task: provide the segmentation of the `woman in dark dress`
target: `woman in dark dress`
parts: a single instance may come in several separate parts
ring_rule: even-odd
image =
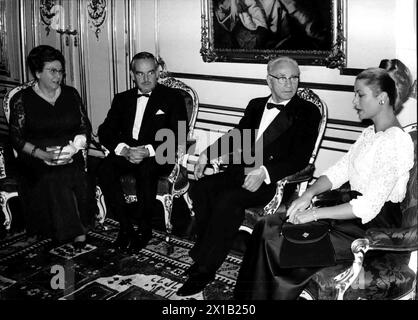
[[[22,90],[15,94],[11,100],[10,133],[13,146],[18,153],[19,183],[19,196],[22,201],[27,233],[32,236],[49,237],[58,242],[64,242],[73,240],[76,248],[82,248],[85,244],[88,219],[87,179],[81,149],[85,148],[91,129],[83,104],[77,90],[71,87],[61,84],[65,70],[65,61],[61,52],[49,46],[43,45],[33,48],[27,59],[30,70],[36,81],[35,85]]]
[[[395,83],[385,70],[378,68],[365,70],[357,76],[354,87],[355,93],[353,103],[360,120],[369,119],[373,121],[373,125],[366,128],[350,149],[335,165],[330,168],[300,197],[291,204],[286,214],[269,216],[256,224],[241,267],[235,290],[236,299],[257,300],[266,299],[289,300],[297,299],[310,279],[321,267],[280,268],[278,262],[279,252],[278,241],[285,215],[289,216],[287,221],[294,224],[303,224],[319,220],[330,222],[330,235],[337,263],[347,260],[352,262],[353,258],[350,248],[353,240],[364,237],[366,230],[371,227],[400,227],[401,219],[400,203],[405,196],[409,173],[413,165],[413,144],[409,135],[403,131],[394,113],[394,107],[397,93]],[[349,180],[352,190],[357,191],[360,195],[346,203],[330,207],[309,208],[314,196],[329,190],[338,188]]]

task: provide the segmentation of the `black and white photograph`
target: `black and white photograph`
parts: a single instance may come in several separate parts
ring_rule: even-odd
[[[100,306],[91,305],[95,312],[108,306],[122,315],[156,319],[222,319],[226,318],[263,319],[281,315],[282,308],[319,314],[328,308],[318,301],[382,300],[416,300],[417,286],[417,40],[417,1],[409,0],[0,0],[0,309],[12,306],[14,311],[50,312],[37,303],[43,300],[54,303],[104,301]],[[11,302],[36,303],[36,308],[18,308]],[[120,308],[113,303],[120,301],[140,301]],[[73,305],[68,312],[81,310]],[[369,310],[385,309],[374,305]]]

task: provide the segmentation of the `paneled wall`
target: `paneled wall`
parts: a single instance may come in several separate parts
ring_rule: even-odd
[[[95,132],[106,115],[115,93],[126,90],[131,84],[128,73],[128,64],[132,54],[132,49],[134,26],[132,22],[135,16],[133,0],[111,0],[103,1],[81,0],[55,0],[51,1],[37,0],[22,0],[21,12],[25,17],[25,21],[22,26],[22,33],[25,39],[24,51],[25,55],[35,46],[42,44],[48,44],[61,49],[66,58],[66,83],[77,88],[86,104],[93,127]],[[32,77],[26,69],[26,79]]]
[[[19,1],[14,1],[0,0],[0,39],[1,43],[0,62],[0,107],[2,104],[4,95],[12,88],[21,82],[22,76],[20,48],[21,48],[21,41],[19,29]],[[2,150],[8,142],[8,127],[2,108],[0,108],[0,150]]]

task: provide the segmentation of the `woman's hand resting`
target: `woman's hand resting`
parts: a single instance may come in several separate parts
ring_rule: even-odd
[[[44,157],[41,157],[47,165],[55,166],[56,165],[64,165],[72,162],[73,161],[72,157],[76,154],[78,150],[74,146],[71,142],[67,145],[63,147],[47,147],[47,151],[44,152]]]
[[[287,221],[293,224],[302,224],[314,221],[317,221],[316,209],[314,208],[310,208],[312,209],[302,210],[296,211],[296,212],[290,215]]]
[[[294,223],[293,221],[296,221],[298,217],[303,215],[306,210],[311,204],[312,199],[313,197],[307,192],[305,192],[302,196],[292,202],[290,206],[287,211],[288,221]],[[301,217],[303,220],[305,219]]]

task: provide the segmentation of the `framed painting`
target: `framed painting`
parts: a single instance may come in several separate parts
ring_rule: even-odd
[[[302,65],[322,65],[331,68],[344,68],[346,63],[346,29],[345,24],[346,0],[201,0],[201,54],[205,62],[229,62],[264,63],[277,56],[284,55],[292,57]]]

